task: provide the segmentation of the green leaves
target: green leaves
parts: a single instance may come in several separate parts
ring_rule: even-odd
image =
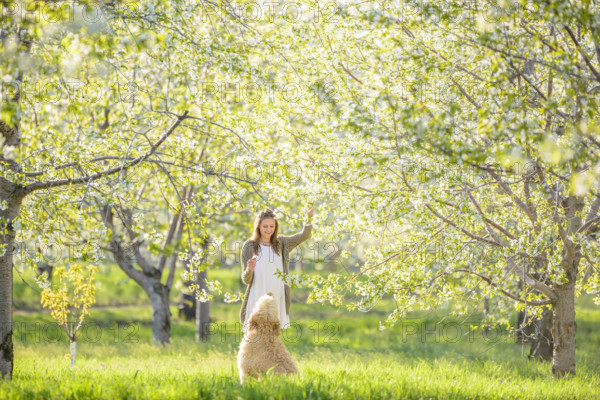
[[[525,2],[498,4],[497,13],[464,13],[464,4],[452,1],[423,5],[406,1],[402,10],[370,4],[338,6],[344,18],[306,18],[295,21],[240,20],[228,12],[206,13],[205,5],[166,0],[132,4],[112,16],[100,29],[75,31],[75,27],[35,25],[40,44],[31,50],[41,67],[25,75],[28,80],[73,92],[53,102],[40,98],[45,88],[35,89],[19,115],[17,106],[3,104],[0,119],[11,124],[20,119],[25,150],[16,157],[24,171],[44,171],[39,179],[77,176],[121,165],[127,157],[143,155],[179,113],[189,109],[191,116],[153,159],[97,186],[62,193],[50,219],[44,212],[48,200],[34,199],[23,212],[29,229],[53,232],[62,223],[89,233],[93,220],[75,223],[79,213],[69,204],[83,201],[124,204],[146,210],[133,227],[147,241],[143,250],[159,256],[178,251],[178,246],[162,246],[169,206],[181,202],[177,189],[193,182],[198,193],[185,227],[193,250],[208,231],[217,237],[247,237],[249,215],[266,204],[280,206],[290,216],[306,201],[321,203],[325,214],[319,222],[322,238],[349,236],[362,239],[353,245],[374,249],[360,259],[373,270],[363,271],[360,287],[344,285],[356,271],[343,279],[338,275],[308,283],[315,289],[310,300],[343,304],[347,289],[367,300],[393,294],[399,308],[414,309],[430,301],[433,306],[466,296],[481,297],[485,289],[501,296],[499,288],[527,299],[533,295],[515,285],[518,280],[509,267],[510,256],[533,268],[532,257],[553,258],[539,268],[550,275],[561,248],[556,219],[566,222],[560,199],[570,193],[584,197],[588,210],[598,186],[598,113],[597,78],[563,27],[580,25],[576,39],[596,70],[600,70],[593,55],[595,14],[581,2],[540,4],[537,12],[527,11]],[[259,171],[253,162],[279,166],[286,161],[296,167],[293,178]],[[473,250],[465,257],[464,250],[476,242],[488,251]],[[300,2],[302,11],[315,12],[314,2]],[[226,166],[209,172],[206,161]],[[498,289],[473,273],[498,281]],[[240,157],[241,169],[229,162]],[[498,306],[512,306],[513,299]]]
[[[0,121],[4,122],[7,126],[11,128],[15,127],[18,123],[19,119],[19,108],[18,104],[10,101],[3,101],[0,111]]]

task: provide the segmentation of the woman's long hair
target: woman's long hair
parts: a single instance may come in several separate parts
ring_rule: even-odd
[[[259,227],[261,223],[264,219],[271,218],[275,220],[275,228],[270,240],[271,245],[274,251],[277,255],[281,255],[280,253],[279,244],[277,240],[278,235],[278,231],[279,225],[277,220],[273,211],[268,209],[256,215],[254,222],[254,228],[252,240],[254,245],[254,255],[258,257],[259,246],[261,236]]]

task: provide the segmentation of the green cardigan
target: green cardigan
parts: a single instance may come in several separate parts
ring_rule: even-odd
[[[304,224],[303,231],[291,236],[278,236],[277,240],[279,243],[283,264],[283,273],[287,275],[289,272],[289,253],[301,243],[307,240],[310,236],[312,229],[312,224],[308,222]],[[247,267],[247,262],[254,256],[253,251],[253,243],[251,238],[244,243],[241,252],[242,280],[247,286],[240,313],[240,320],[242,325],[244,324],[247,304],[248,299],[253,280],[253,276],[254,272]],[[286,311],[289,316],[290,302],[290,287],[286,283],[284,286],[285,292]]]

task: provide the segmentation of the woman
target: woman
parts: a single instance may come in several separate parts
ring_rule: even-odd
[[[247,324],[255,304],[260,297],[268,292],[272,293],[279,306],[280,327],[284,329],[290,327],[289,315],[290,301],[290,287],[274,274],[277,269],[285,274],[289,274],[289,253],[297,246],[309,238],[312,230],[311,220],[313,213],[313,207],[306,214],[307,220],[301,233],[290,236],[278,236],[279,224],[273,212],[269,209],[257,215],[254,222],[254,230],[253,237],[244,243],[241,253],[242,281],[248,285],[245,294],[240,313],[240,320],[243,326],[242,332],[246,332]]]

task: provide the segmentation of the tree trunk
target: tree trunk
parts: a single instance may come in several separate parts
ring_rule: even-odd
[[[551,361],[553,353],[552,324],[552,309],[545,307],[542,312],[542,318],[533,318],[528,321],[525,320],[526,315],[525,311],[520,311],[518,315],[516,331],[516,343],[526,343],[530,344],[530,350],[528,358],[540,361]]]
[[[490,309],[489,304],[489,296],[486,295],[483,300],[484,300],[483,310],[484,316],[490,315],[489,314]],[[489,332],[489,325],[485,324],[483,327],[483,333],[487,335]]]
[[[540,361],[544,361],[551,362],[553,358],[553,352],[554,342],[552,336],[553,316],[553,312],[551,308],[547,306],[542,309],[542,318],[535,318],[532,322],[533,327],[532,334],[532,338],[530,348],[530,352],[528,358]],[[543,267],[539,262],[534,264],[535,271],[532,275],[537,279],[543,282],[550,287],[553,286],[551,281],[543,271]]]
[[[75,364],[76,352],[76,341],[72,339],[71,338],[70,345],[70,368],[73,368]]]
[[[179,306],[179,310],[178,315],[180,319],[184,319],[187,321],[196,321],[197,313],[196,300],[193,294],[186,293],[182,293],[180,300]]]
[[[210,302],[201,302],[196,298],[196,342],[204,341],[208,341],[210,338]],[[206,270],[198,272],[198,283],[200,290],[208,288],[206,282],[207,278],[207,274]]]
[[[557,284],[554,289],[557,297],[553,304],[553,319],[552,334],[554,343],[552,373],[556,376],[563,376],[567,374],[575,374],[576,362],[575,356],[576,352],[576,331],[577,325],[575,319],[575,287],[580,261],[582,256],[580,243],[574,243],[568,239],[562,252],[563,257],[561,264],[565,269],[566,280],[565,284]],[[582,198],[571,195],[561,201],[566,218],[569,222],[567,234],[572,237],[578,232],[582,225],[582,211],[585,204]]]
[[[210,339],[210,302],[200,302],[196,297],[196,293],[192,293],[194,300],[194,307],[196,327],[196,332],[195,336],[196,342],[207,341]],[[207,290],[207,272],[206,269],[203,271],[198,271],[196,276],[195,283],[198,287],[197,291]],[[201,246],[203,251],[203,255],[200,264],[202,264],[206,261],[209,242],[208,238],[205,238],[202,242]],[[184,285],[189,288],[192,283],[194,283],[193,279],[184,282]],[[185,263],[185,271],[190,271],[189,261]],[[194,253],[190,256],[193,257]]]
[[[525,320],[527,315],[525,311],[520,311],[518,314],[516,329],[516,343],[530,343],[530,349],[528,358],[540,361],[551,361],[553,354],[552,323],[553,324],[552,311],[549,307],[544,307],[542,313],[542,318],[533,318],[528,321]],[[537,279],[541,280],[550,287],[552,284],[547,278],[538,272],[531,273]],[[518,284],[522,287],[523,281]]]
[[[153,343],[163,345],[170,343],[170,320],[169,291],[166,286],[159,281],[145,287],[145,289],[150,298],[153,311],[152,330],[153,328]]]
[[[139,247],[141,243],[135,239],[133,232],[130,231],[131,248],[127,250],[118,240],[111,238],[110,243],[110,250],[113,254],[115,261],[124,272],[139,285],[142,287],[149,297],[153,311],[152,323],[153,331],[153,343],[165,345],[170,342],[170,302],[169,304],[170,291],[168,286],[161,283],[161,270],[153,267],[142,255]],[[114,225],[112,207],[104,205],[101,210],[101,216],[105,226],[114,232]],[[131,226],[131,212],[127,209],[122,209],[123,220],[122,221],[125,226]],[[134,268],[134,261],[139,265],[140,269]]]
[[[19,213],[22,198],[15,195],[10,196],[11,191],[16,189],[14,184],[0,178],[0,200],[6,200],[8,205],[7,209],[0,211],[0,236],[3,253],[0,257],[0,366],[0,377],[7,379],[12,379],[13,363],[12,320],[13,298],[13,259],[15,232],[12,223]]]
[[[12,248],[14,241],[14,232],[10,228],[7,234],[1,235],[2,239],[1,245],[5,246],[5,253],[0,260],[0,286],[3,290],[0,290],[0,373],[2,378],[12,379],[13,363],[12,323],[12,278],[13,280],[12,272],[13,268],[12,261]],[[1,224],[1,228],[6,228],[7,224]]]
[[[532,321],[533,331],[533,335],[530,342],[531,342],[530,351],[528,358],[540,361],[552,361],[553,355],[553,350],[552,327],[553,323],[552,310],[546,307],[542,312],[542,318],[537,320],[537,318]]]
[[[526,315],[525,311],[519,311],[517,315],[517,319],[515,329],[515,343],[529,343],[529,339],[532,334],[532,325],[525,325],[525,319]]]
[[[0,211],[0,261],[0,377],[8,380],[12,379],[13,363],[12,321],[13,295],[13,259],[15,232],[12,223],[19,215],[23,197],[22,187],[0,176],[0,201],[4,203]],[[3,169],[9,169],[15,172],[21,172],[20,166],[13,159],[4,157],[4,148],[9,149],[21,145],[20,120],[18,112],[15,125],[10,126],[2,120],[0,124],[0,138],[3,142],[0,151],[0,161],[4,164]],[[23,72],[19,70],[14,81],[8,84],[16,83],[15,91],[12,99],[3,92],[3,102],[14,103],[19,108],[23,78]],[[26,34],[26,29],[19,26],[17,36],[17,52],[24,54],[29,53],[32,41],[22,41]],[[6,48],[6,40],[9,36],[9,31],[3,25],[0,31],[0,43]]]
[[[575,373],[576,330],[577,326],[575,319],[575,277],[572,275],[572,280],[563,285],[557,285],[556,290],[558,298],[553,305],[553,317],[552,334],[554,343],[552,373],[558,376]]]

